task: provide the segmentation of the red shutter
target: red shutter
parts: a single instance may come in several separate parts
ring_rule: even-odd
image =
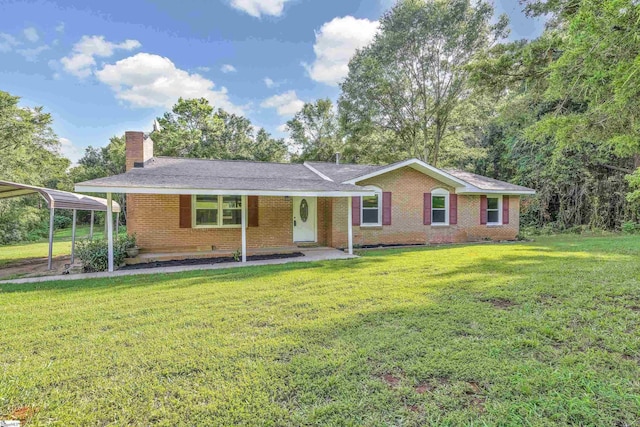
[[[382,225],[391,225],[392,214],[392,210],[391,206],[392,202],[392,192],[383,192],[382,197]]]
[[[432,199],[432,194],[430,193],[424,193],[423,214],[423,224],[426,225],[431,225],[431,221]]]
[[[248,227],[259,227],[259,213],[258,200],[258,196],[247,196],[248,218]]]
[[[450,196],[449,205],[450,203],[449,210],[449,224],[452,225],[456,225],[457,223],[457,213],[458,209],[457,206],[458,198],[457,194],[451,194]]]
[[[505,195],[503,196],[502,213],[502,223],[505,224],[509,224],[509,196]]]
[[[191,210],[192,204],[192,195],[179,195],[179,210],[180,214],[179,221],[179,228],[192,228],[192,214]]]
[[[487,224],[488,220],[488,215],[487,210],[488,206],[487,201],[487,196],[483,195],[481,196],[480,197],[480,224],[485,225]]]
[[[352,197],[352,225],[357,226],[361,225],[360,224],[360,215],[361,217],[360,211],[361,197]]]

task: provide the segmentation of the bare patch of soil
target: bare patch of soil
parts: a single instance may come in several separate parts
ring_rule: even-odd
[[[389,373],[382,375],[382,378],[385,383],[391,387],[395,387],[399,384],[400,380],[400,379]]]
[[[508,309],[513,307],[517,305],[517,304],[512,301],[508,299],[502,298],[490,298],[483,301],[490,303],[496,308],[501,309]]]

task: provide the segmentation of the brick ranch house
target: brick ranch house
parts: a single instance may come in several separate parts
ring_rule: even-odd
[[[247,250],[290,248],[302,243],[310,243],[353,251],[353,246],[388,244],[417,244],[515,239],[519,231],[520,196],[535,194],[534,190],[463,171],[438,169],[419,160],[412,159],[384,166],[308,162],[297,164],[153,157],[153,141],[142,132],[126,132],[126,173],[76,184],[75,191],[91,193],[106,193],[109,200],[112,193],[127,193],[127,230],[136,234],[141,250],[153,252],[234,251],[240,249],[245,262]]]

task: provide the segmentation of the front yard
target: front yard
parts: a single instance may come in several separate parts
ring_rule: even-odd
[[[640,237],[568,237],[563,235],[525,244],[475,245],[407,250],[370,252],[356,260],[98,280],[0,286],[0,419],[19,417],[31,420],[29,425],[352,425],[613,425],[637,425],[640,414]]]

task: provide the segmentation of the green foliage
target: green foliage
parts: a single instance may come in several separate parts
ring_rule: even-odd
[[[108,267],[108,244],[107,240],[87,239],[76,242],[76,252],[78,257],[82,262],[84,272],[94,272],[107,271]],[[114,266],[118,266],[122,264],[127,255],[126,250],[135,246],[135,236],[119,236],[114,239],[113,248]]]
[[[151,137],[155,143],[154,154],[160,156],[186,157],[214,159],[272,161],[277,162],[286,160],[288,153],[286,143],[281,139],[274,139],[262,128],[255,134],[254,127],[248,118],[229,113],[221,109],[215,110],[206,99],[184,99],[180,98],[170,112],[165,113],[163,117],[157,119],[162,129],[152,133]]]
[[[349,74],[343,84],[339,103],[341,122],[352,146],[381,132],[394,136],[386,142],[394,146],[396,158],[417,157],[437,166],[444,152],[443,147],[451,143],[445,138],[465,125],[464,103],[468,101],[468,64],[505,33],[506,20],[503,16],[496,25],[492,25],[493,7],[484,1],[473,4],[468,0],[443,1],[401,0],[381,18],[380,32],[371,45],[359,51],[349,63]]]
[[[343,145],[339,123],[332,101],[328,99],[320,99],[313,103],[306,103],[301,110],[291,119],[286,123],[295,149],[300,152],[296,159],[303,161],[309,160],[320,161],[330,161],[335,159],[335,153],[343,153]]]
[[[622,224],[622,225],[621,229],[623,233],[630,234],[634,234],[640,232],[640,224],[636,222],[631,221],[627,221]]]
[[[26,425],[119,425],[270,426],[591,426],[636,425],[640,408],[640,363],[638,271],[639,236],[597,237],[568,236],[540,237],[527,244],[457,245],[426,249],[366,251],[360,259],[228,269],[0,286],[0,367],[0,415],[25,407],[38,408]]]
[[[19,97],[13,96],[6,92],[0,90],[0,179],[29,184],[69,190],[71,184],[66,174],[70,162],[59,153],[60,143],[51,128],[51,116],[43,111],[43,107],[25,108],[19,106]],[[40,197],[30,196],[4,200],[0,200],[0,244],[6,244],[32,238],[40,234],[40,224],[48,213],[43,208],[43,201]]]

